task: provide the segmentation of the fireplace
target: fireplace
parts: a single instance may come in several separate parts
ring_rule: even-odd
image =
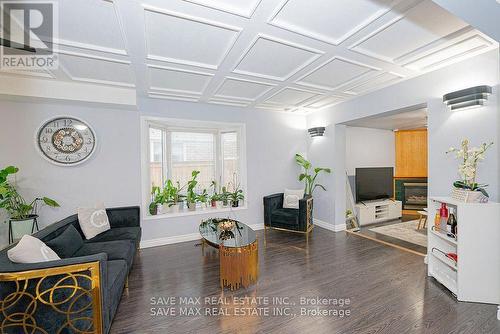
[[[408,210],[421,210],[427,206],[427,182],[404,182],[402,189],[402,201],[403,209]]]

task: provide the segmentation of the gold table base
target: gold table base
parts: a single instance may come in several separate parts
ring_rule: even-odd
[[[221,288],[227,287],[233,290],[239,289],[242,286],[246,288],[251,285],[256,283],[258,278],[258,244],[257,240],[251,244],[241,247],[225,247],[221,245],[219,246],[220,268],[220,280]]]

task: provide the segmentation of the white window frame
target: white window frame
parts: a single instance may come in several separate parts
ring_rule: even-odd
[[[247,192],[246,133],[245,124],[241,123],[218,122],[206,121],[195,121],[180,119],[149,117],[143,116],[141,119],[141,149],[143,153],[141,161],[142,187],[142,203],[143,219],[157,219],[178,216],[198,215],[235,210],[246,210]],[[201,210],[162,214],[163,215],[150,216],[148,210],[151,198],[150,151],[149,129],[152,128],[162,130],[164,147],[162,162],[163,166],[162,170],[164,181],[170,177],[171,166],[170,151],[171,146],[169,132],[178,131],[206,132],[215,134],[215,168],[216,178],[223,176],[222,135],[222,133],[232,132],[236,132],[238,140],[238,153],[239,181],[245,197],[244,205],[237,208],[228,208],[216,209],[210,208]]]

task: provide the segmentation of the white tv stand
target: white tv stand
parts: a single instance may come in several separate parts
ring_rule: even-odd
[[[356,204],[355,207],[358,221],[361,226],[376,223],[402,218],[402,202],[388,199],[383,200],[379,200],[362,202]]]

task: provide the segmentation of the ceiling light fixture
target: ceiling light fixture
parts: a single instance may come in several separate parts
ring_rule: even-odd
[[[443,102],[450,107],[451,111],[468,108],[469,109],[483,106],[492,92],[492,88],[486,85],[482,85],[461,90],[449,93],[443,96]]]
[[[309,128],[308,131],[311,137],[314,137],[323,136],[323,135],[325,131],[325,127],[312,127],[314,128]]]

